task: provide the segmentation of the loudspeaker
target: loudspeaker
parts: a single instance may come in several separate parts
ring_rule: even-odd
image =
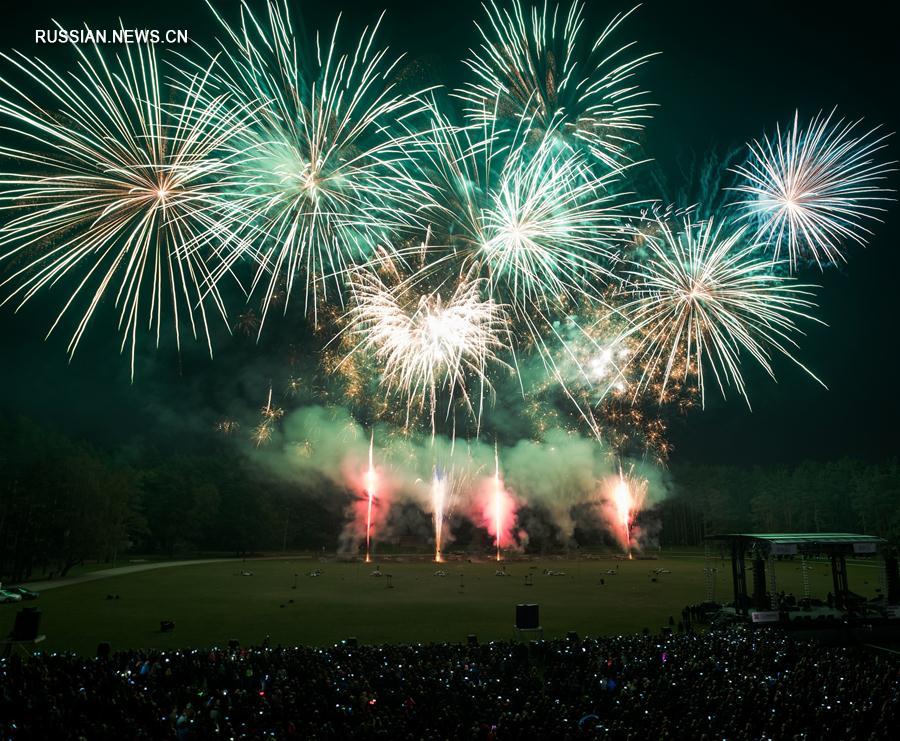
[[[22,608],[16,615],[12,635],[12,640],[17,641],[34,641],[38,637],[41,620],[41,612],[39,608],[35,607]]]
[[[516,628],[521,630],[536,629],[540,627],[539,614],[539,605],[530,603],[516,605]]]
[[[478,639],[476,634],[469,634],[467,637],[467,644],[470,646],[478,646]]]
[[[98,643],[95,656],[99,659],[108,659],[111,651],[111,646],[110,642],[105,641]]]
[[[755,558],[753,568],[753,602],[755,607],[760,610],[766,609],[769,605],[769,601],[767,597],[766,576],[766,562],[761,558]]]
[[[887,591],[887,603],[891,605],[900,604],[900,567],[898,567],[898,559],[895,553],[885,557],[885,568]]]

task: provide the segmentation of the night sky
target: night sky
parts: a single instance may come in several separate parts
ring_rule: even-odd
[[[837,105],[841,114],[895,131],[900,127],[896,89],[900,73],[896,23],[883,15],[884,2],[862,0],[832,11],[819,2],[677,2],[650,0],[617,33],[618,41],[637,39],[642,52],[664,52],[641,70],[642,82],[659,106],[646,132],[645,148],[671,179],[712,147],[731,149],[791,118],[796,107],[806,117]],[[753,412],[735,394],[726,401],[709,392],[706,412],[696,411],[672,430],[673,462],[769,463],[854,456],[878,461],[897,453],[898,297],[900,207],[889,203],[885,224],[874,224],[875,236],[866,250],[851,245],[844,269],[801,274],[802,281],[822,284],[819,316],[829,327],[811,326],[798,356],[830,387],[825,391],[786,359],[775,360],[778,383],[745,365]],[[204,357],[201,346],[188,344],[179,357],[168,347],[156,353],[142,348],[133,385],[126,356],[120,356],[112,314],[97,316],[72,364],[67,361],[65,331],[43,340],[61,302],[61,293],[48,292],[14,316],[9,306],[0,309],[3,383],[0,387],[0,411],[22,414],[104,445],[170,445],[211,427],[212,420],[237,406],[258,407],[270,378],[279,376],[277,348],[304,338],[295,335],[296,317],[273,321],[260,344],[219,336],[215,361]],[[460,59],[477,38],[472,20],[482,14],[476,0],[431,3],[385,0],[374,2],[297,2],[310,26],[330,27],[337,11],[344,8],[348,30],[375,20],[382,6],[388,10],[382,39],[395,51],[407,51],[426,84],[454,84],[464,74]],[[113,28],[121,15],[127,27],[186,28],[194,40],[208,42],[215,30],[213,18],[201,0],[157,0],[142,9],[126,9],[122,2],[19,2],[0,24],[0,47],[60,60],[71,59],[70,49],[34,46],[34,28],[49,28],[52,17],[69,27]],[[631,7],[628,3],[588,1],[588,15],[598,33],[614,13]],[[886,158],[900,157],[897,140],[892,139]],[[227,10],[236,3],[222,1],[216,6]],[[890,186],[900,185],[899,173]]]

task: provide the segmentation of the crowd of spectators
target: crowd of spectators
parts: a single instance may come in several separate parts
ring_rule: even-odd
[[[511,643],[309,647],[261,647],[199,650],[115,652],[106,658],[86,659],[74,655],[44,654],[0,661],[0,739],[204,739],[208,738],[563,739],[597,738],[636,739],[888,739],[900,725],[900,661],[896,655],[864,647],[830,647],[795,641],[776,632],[731,628],[656,637],[646,635]]]

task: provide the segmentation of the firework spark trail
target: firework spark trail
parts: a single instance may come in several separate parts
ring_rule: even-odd
[[[254,429],[252,436],[257,448],[271,440],[274,427],[277,422],[284,414],[284,409],[273,404],[273,388],[270,383],[266,405],[261,410],[261,420]]]
[[[618,522],[621,528],[626,552],[630,559],[631,555],[631,535],[632,499],[628,484],[622,475],[620,474],[614,488],[613,496]]]
[[[604,497],[607,507],[605,515],[613,535],[619,540],[629,558],[633,557],[633,550],[636,545],[634,534],[636,517],[644,506],[648,490],[648,480],[635,474],[630,467],[626,473],[620,465],[618,474],[607,478],[602,483],[605,492]]]
[[[370,440],[368,464],[368,468],[365,479],[365,486],[367,497],[366,551],[366,555],[365,559],[366,563],[371,563],[371,545],[372,523],[372,515],[373,501],[376,495],[377,487],[377,477],[373,463],[374,432],[373,430]]]
[[[380,366],[382,381],[389,394],[398,393],[406,400],[407,421],[413,408],[428,411],[433,435],[436,430],[436,415],[439,392],[448,391],[448,413],[457,393],[473,416],[480,418],[483,394],[492,387],[486,373],[487,366],[497,360],[496,352],[503,347],[504,311],[492,299],[481,299],[479,281],[461,282],[453,288],[446,299],[437,291],[420,295],[406,283],[392,289],[386,286],[377,275],[361,271],[354,275],[353,303],[347,314],[347,331],[357,343],[350,354],[359,351],[371,353]],[[467,382],[471,378],[479,388],[477,405],[473,401]]]
[[[892,200],[891,190],[880,185],[894,168],[895,162],[879,162],[875,155],[887,146],[888,134],[879,135],[879,127],[860,133],[861,120],[849,122],[842,119],[833,122],[833,111],[826,116],[818,114],[802,129],[797,111],[790,129],[782,132],[780,124],[771,140],[766,136],[750,143],[748,161],[732,170],[743,179],[742,184],[730,189],[748,196],[734,204],[742,211],[742,218],[752,223],[758,239],[763,240],[771,251],[773,261],[777,261],[785,249],[791,270],[795,270],[803,256],[812,257],[820,268],[826,263],[836,264],[845,260],[841,246],[849,241],[864,247],[871,231],[862,224],[866,219],[880,221],[878,214],[886,210],[878,204]]]
[[[16,301],[19,308],[41,291],[72,281],[71,293],[51,326],[51,333],[84,292],[89,300],[67,347],[73,355],[97,307],[111,293],[117,309],[122,351],[129,345],[132,377],[139,324],[146,323],[158,346],[167,302],[179,348],[185,315],[194,338],[201,332],[212,354],[206,299],[227,325],[225,308],[218,291],[220,252],[240,214],[224,197],[235,174],[231,158],[216,154],[227,140],[245,127],[247,112],[241,104],[231,105],[227,96],[208,94],[209,69],[201,68],[184,83],[180,103],[167,105],[153,48],[134,45],[108,63],[95,44],[92,55],[77,45],[78,70],[63,76],[44,62],[16,53],[0,55],[27,78],[35,97],[3,78],[7,95],[0,98],[0,116],[7,118],[5,141],[18,136],[24,145],[0,145],[0,153],[8,159],[38,167],[42,174],[0,173],[0,211],[21,211],[0,228],[0,261],[23,256],[25,264],[2,282],[13,289],[2,303]]]
[[[494,522],[496,534],[496,559],[499,563],[501,559],[501,554],[503,526],[502,522],[503,508],[503,486],[500,478],[498,449],[496,443],[495,444],[494,503],[493,501],[494,513]]]
[[[381,21],[363,31],[355,48],[342,53],[338,42],[339,18],[327,43],[316,36],[314,64],[302,65],[304,47],[294,35],[288,4],[269,0],[266,19],[258,19],[242,4],[241,25],[233,27],[217,13],[227,37],[215,78],[220,87],[255,110],[254,123],[228,143],[240,163],[241,179],[231,190],[241,211],[252,214],[238,249],[233,250],[231,263],[249,255],[259,264],[250,290],[263,289],[262,326],[282,282],[289,299],[297,276],[304,276],[304,310],[316,313],[319,300],[327,300],[330,282],[340,297],[345,271],[352,266],[370,266],[374,256],[393,252],[393,240],[414,222],[422,188],[409,167],[419,133],[411,128],[399,129],[404,119],[417,113],[421,106],[414,95],[400,94],[393,79],[400,57],[390,60],[387,49],[373,46]]]
[[[435,542],[435,562],[439,563],[443,562],[442,549],[442,535],[445,513],[447,493],[447,484],[446,477],[442,475],[438,468],[434,466],[431,489]]]
[[[634,10],[616,15],[585,54],[580,36],[585,26],[584,3],[577,0],[569,4],[563,23],[560,5],[531,6],[529,18],[521,0],[514,0],[511,11],[502,9],[492,0],[486,7],[488,24],[476,24],[482,38],[479,51],[472,50],[465,63],[477,78],[455,94],[469,105],[466,114],[474,120],[481,121],[490,116],[508,118],[531,117],[531,126],[544,130],[552,129],[564,141],[583,144],[601,163],[616,171],[630,158],[627,150],[636,144],[631,136],[642,129],[650,107],[634,79],[636,72],[653,54],[630,57],[633,42],[612,50],[608,39]],[[496,98],[498,104],[492,108],[489,104]]]
[[[650,256],[643,264],[634,264],[624,290],[626,301],[619,309],[632,323],[626,334],[637,338],[635,356],[643,371],[636,390],[643,388],[661,374],[660,394],[664,393],[679,357],[685,357],[696,372],[701,401],[705,401],[704,366],[711,368],[723,396],[726,385],[733,385],[750,405],[740,366],[742,353],[747,353],[774,379],[770,353],[776,351],[790,359],[821,384],[819,380],[793,356],[790,347],[796,347],[797,319],[817,321],[807,312],[816,305],[810,299],[812,286],[796,284],[789,278],[772,275],[770,260],[758,258],[759,244],[745,238],[745,228],[723,233],[723,227],[710,221],[693,224],[686,220],[683,231],[676,234],[666,222],[658,222],[659,235],[647,239]]]

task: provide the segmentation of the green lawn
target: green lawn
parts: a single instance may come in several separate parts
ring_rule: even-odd
[[[166,568],[47,590],[36,603],[43,611],[44,650],[74,650],[92,655],[99,641],[109,640],[115,648],[208,646],[236,638],[244,645],[262,641],[268,633],[273,643],[329,644],[352,635],[364,643],[460,641],[473,632],[482,640],[510,638],[516,602],[539,602],[545,636],[559,636],[572,629],[584,635],[635,632],[647,627],[655,631],[672,615],[678,621],[683,605],[705,599],[704,559],[690,556],[655,560],[541,561],[509,563],[507,578],[495,577],[496,564],[455,562],[443,565],[447,578],[434,577],[436,565],[422,562],[384,563],[381,571],[392,574],[390,589],[385,578],[373,578],[366,564],[320,562],[310,559],[233,562]],[[850,588],[871,597],[879,583],[879,565],[849,565]],[[777,567],[778,589],[802,594],[800,563],[782,562]],[[824,596],[831,588],[830,568],[823,562],[812,568],[812,595]],[[730,564],[718,561],[717,599],[727,599],[731,591]],[[0,605],[0,628],[12,625],[14,614],[20,605]],[[164,634],[157,631],[161,619],[175,620],[176,631]],[[656,567],[672,570],[652,583],[649,572]],[[544,568],[565,572],[565,576],[544,576]],[[319,567],[323,575],[312,579],[304,574]],[[525,574],[533,572],[533,586],[524,586]],[[618,565],[618,574],[610,577],[603,572]],[[240,576],[241,569],[251,570],[254,576]],[[107,594],[119,594],[118,600],[107,600]]]

